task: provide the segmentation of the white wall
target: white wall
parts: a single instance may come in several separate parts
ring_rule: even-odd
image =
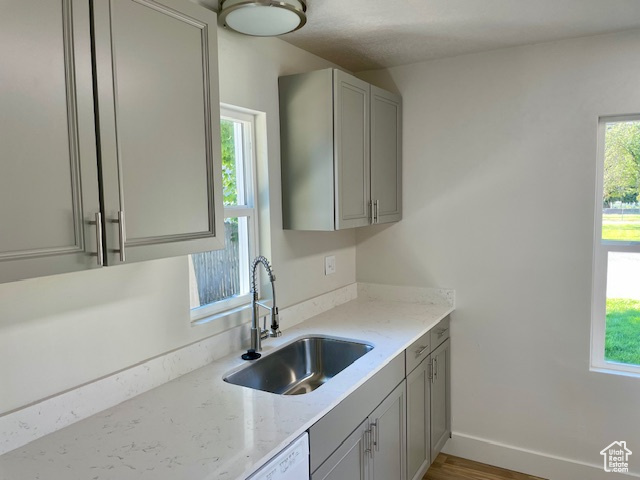
[[[182,257],[0,285],[0,414],[90,381],[211,335],[215,325],[190,327],[187,258]],[[279,133],[277,79],[279,75],[328,67],[329,63],[277,39],[255,39],[221,30],[219,34],[221,101],[266,113],[269,172],[269,208],[271,220],[270,256],[276,272],[279,305],[284,307],[355,282],[355,233],[350,231],[325,234],[282,231],[280,184]],[[323,258],[328,252],[336,254],[338,269],[335,275],[325,278]]]
[[[456,288],[457,307],[452,324],[453,433],[497,443],[600,466],[600,450],[616,440],[626,440],[635,454],[630,461],[634,472],[640,470],[640,379],[589,372],[591,282],[597,116],[640,112],[640,32],[635,32],[529,46],[417,64],[359,75],[366,79],[401,92],[404,104],[404,219],[399,224],[357,230],[357,281]]]

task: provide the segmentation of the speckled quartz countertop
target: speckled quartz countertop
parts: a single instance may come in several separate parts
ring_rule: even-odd
[[[42,438],[0,457],[0,480],[141,480],[183,480],[244,479],[265,463],[423,334],[454,309],[451,305],[376,300],[369,296],[351,301],[286,330],[281,338],[265,340],[264,354],[301,336],[309,334],[321,334],[369,342],[376,347],[315,391],[299,396],[283,396],[228,384],[222,380],[225,373],[245,363],[239,357],[240,351],[109,409]]]

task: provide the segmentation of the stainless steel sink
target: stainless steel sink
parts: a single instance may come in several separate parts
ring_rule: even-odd
[[[317,336],[309,336],[297,340],[267,355],[236,372],[226,375],[223,380],[229,383],[283,395],[296,395],[308,393],[316,389],[374,348],[372,345],[348,340]]]

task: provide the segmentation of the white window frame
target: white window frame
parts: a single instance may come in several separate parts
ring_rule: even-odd
[[[232,206],[224,206],[223,214],[225,219],[232,217],[246,217],[248,231],[244,233],[249,239],[248,245],[239,245],[242,250],[239,255],[240,261],[239,270],[247,273],[246,277],[240,277],[241,290],[249,291],[249,262],[256,257],[259,250],[258,192],[256,152],[255,146],[256,126],[256,116],[247,112],[223,106],[220,111],[221,119],[242,123],[241,142],[236,142],[236,150],[240,149],[243,153],[244,164],[241,172],[237,172],[238,176],[242,175],[246,186],[245,201],[242,205]],[[251,293],[247,293],[195,308],[190,310],[191,321],[196,325],[229,314],[237,312],[248,307],[251,302]],[[242,228],[240,222],[238,228]],[[235,138],[239,137],[236,133]]]
[[[640,114],[630,115],[600,117],[598,125],[598,142],[596,176],[596,193],[593,259],[592,294],[591,331],[591,356],[590,369],[594,371],[640,377],[640,366],[607,361],[605,359],[606,311],[606,297],[608,258],[609,252],[627,252],[640,253],[640,242],[636,242],[609,240],[602,240],[602,209],[604,182],[605,145],[606,123],[640,121]]]

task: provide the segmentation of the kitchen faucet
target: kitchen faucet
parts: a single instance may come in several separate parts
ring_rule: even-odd
[[[282,335],[279,326],[279,321],[278,308],[276,302],[275,281],[276,279],[270,264],[264,256],[258,256],[253,261],[251,267],[251,285],[252,307],[251,342],[250,348],[247,353],[243,354],[242,358],[246,360],[253,360],[261,357],[258,352],[262,350],[261,341],[268,337],[277,337]],[[258,301],[257,276],[257,268],[259,264],[263,265],[267,272],[272,289],[272,307]],[[260,330],[259,323],[259,309],[260,305],[270,311],[271,315],[271,325],[269,330],[266,329],[266,317],[265,320],[265,327]]]

